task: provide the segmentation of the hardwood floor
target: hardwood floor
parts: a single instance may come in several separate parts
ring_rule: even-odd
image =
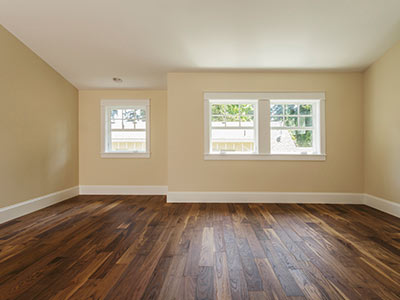
[[[400,219],[362,205],[231,204],[166,204],[164,196],[80,196],[0,225],[0,299],[247,299],[400,299]]]

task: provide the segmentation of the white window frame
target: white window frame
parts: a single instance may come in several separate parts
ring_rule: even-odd
[[[254,105],[254,123],[253,127],[228,127],[214,128],[217,129],[224,129],[228,130],[235,129],[252,129],[254,130],[255,138],[255,148],[253,153],[250,154],[254,154],[258,153],[258,147],[257,149],[259,135],[258,134],[258,118],[257,114],[258,110],[258,101],[256,100],[229,100],[229,104],[249,104]],[[225,100],[209,100],[209,104],[227,104]],[[211,117],[211,105],[208,105],[208,113]],[[212,125],[210,121],[209,124],[209,132],[212,132]],[[211,135],[209,135],[209,144],[210,146],[212,141],[211,139]],[[219,153],[213,153],[209,147],[209,150],[210,154],[221,154]],[[230,152],[223,152],[221,153],[229,155]],[[236,153],[232,155],[235,155],[240,154]],[[239,153],[242,154],[243,155],[244,153]]]
[[[325,123],[325,92],[294,92],[250,93],[232,93],[206,92],[204,95],[204,160],[301,160],[322,161],[326,160]],[[257,101],[255,116],[256,146],[255,145],[256,153],[213,153],[210,151],[211,143],[211,103],[223,103],[230,104],[236,100],[249,101]],[[314,139],[318,153],[316,154],[277,154],[271,153],[270,144],[270,136],[271,132],[270,123],[270,101],[279,101],[287,104],[292,103],[312,103],[314,109],[313,113]]]
[[[101,148],[100,153],[102,158],[150,158],[150,99],[130,99],[118,100],[106,99],[101,101]],[[146,151],[144,152],[131,151],[127,152],[123,152],[109,151],[108,145],[110,141],[110,136],[111,128],[110,121],[108,117],[108,112],[112,109],[145,109],[146,113]]]

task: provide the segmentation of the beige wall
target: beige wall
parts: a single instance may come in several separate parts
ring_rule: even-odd
[[[364,162],[365,166],[365,192],[369,194],[393,201],[400,202],[400,127],[399,123],[400,117],[400,41],[395,46],[390,49],[385,55],[376,62],[365,72],[364,83],[365,113],[364,124],[365,128],[364,132],[365,136],[365,158]]]
[[[1,103],[0,132],[1,141],[0,154],[0,207],[3,207],[78,185],[78,93],[76,89],[35,54],[0,25],[0,99]]]
[[[364,192],[387,199],[400,202],[400,131],[398,120],[400,85],[400,41],[364,73],[287,73],[283,72],[263,73],[168,73],[168,91],[106,90],[79,91],[79,130],[78,125],[78,91],[55,71],[0,25],[0,95],[1,103],[0,134],[2,141],[0,167],[0,208],[9,205],[78,185],[78,177],[80,185],[168,185],[170,191],[265,191],[290,192]],[[266,91],[326,91],[326,102],[327,160],[322,162],[294,161],[204,161],[203,156],[203,94],[207,91],[236,92]],[[100,157],[100,99],[140,99],[151,98],[151,159],[113,159]],[[79,168],[78,163],[78,131],[79,135]]]
[[[264,191],[287,192],[363,192],[363,177],[362,78],[362,73],[170,73],[168,77],[168,183],[170,191]],[[203,161],[203,94],[207,91],[268,91],[326,91],[326,120],[327,160],[323,162],[285,161]]]
[[[167,185],[167,96],[166,91],[141,91],[119,90],[95,90],[91,91],[79,91],[79,152],[80,164],[79,168],[80,180],[80,185]],[[101,134],[100,119],[100,101],[103,99],[150,99],[151,111],[151,158],[100,158],[100,147]]]

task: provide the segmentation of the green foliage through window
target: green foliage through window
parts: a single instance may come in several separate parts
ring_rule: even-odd
[[[253,126],[254,118],[254,112],[255,108],[253,104],[211,104],[211,121],[219,124],[214,124],[214,126],[222,126],[227,123],[230,123],[235,126],[239,126],[239,124],[235,125],[234,121],[235,122],[242,122],[241,126]]]
[[[310,130],[291,130],[289,131],[291,135],[291,136],[294,141],[296,145],[296,147],[312,147],[313,145],[312,141],[313,143],[312,131]]]

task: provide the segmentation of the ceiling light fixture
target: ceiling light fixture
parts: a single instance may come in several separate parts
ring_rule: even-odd
[[[122,83],[123,81],[121,78],[117,77],[113,77],[113,81],[117,83]]]

